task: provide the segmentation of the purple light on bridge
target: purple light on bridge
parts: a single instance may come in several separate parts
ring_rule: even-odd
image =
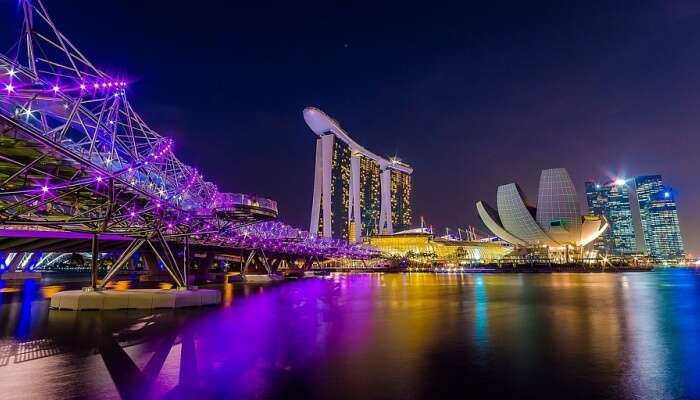
[[[59,125],[73,112],[80,118],[110,125],[108,129],[69,123],[64,141],[60,145],[71,151],[68,157],[76,157],[75,149],[81,137],[92,141],[107,170],[95,171],[81,183],[94,184],[96,195],[103,196],[107,193],[103,186],[105,179],[125,186],[138,196],[138,211],[130,206],[117,213],[130,221],[124,227],[124,231],[159,226],[201,234],[202,244],[215,244],[248,249],[260,249],[306,256],[368,258],[376,254],[376,250],[357,244],[351,244],[344,241],[318,237],[280,222],[268,222],[249,225],[249,218],[258,219],[257,214],[244,216],[245,229],[228,227],[229,219],[239,222],[237,207],[262,209],[277,214],[277,204],[272,200],[243,195],[225,196],[195,168],[183,164],[175,157],[173,139],[164,137],[153,131],[135,114],[127,121],[120,122],[119,115],[127,110],[130,116],[133,111],[124,95],[127,82],[112,78],[88,64],[78,66],[88,74],[67,70],[56,71],[54,60],[37,59],[36,77],[24,72],[18,76],[27,76],[27,82],[13,81],[15,70],[22,72],[30,69],[10,68],[8,62],[3,59],[4,69],[10,77],[3,81],[5,97],[14,108],[0,109],[21,122],[27,122],[29,130],[43,129],[45,135],[63,128]],[[60,206],[62,192],[66,192],[72,183],[65,181],[59,182],[54,179],[34,183],[30,192],[48,194],[43,199],[44,207],[50,200]],[[67,53],[69,58],[73,56],[73,48],[61,48],[47,36],[40,35],[38,30],[28,32],[37,43],[45,43]],[[24,97],[29,98],[32,94],[45,97],[52,92],[62,98],[32,103],[23,103]],[[94,114],[98,103],[114,108],[111,118]],[[47,112],[61,114],[57,120],[49,119],[41,124],[35,123]],[[128,182],[120,182],[120,176],[128,165]],[[125,196],[117,199],[120,209],[128,204]],[[93,152],[89,156],[78,154],[90,163],[95,161]],[[121,135],[131,139],[122,141],[108,140]],[[62,37],[52,25],[49,33]],[[72,111],[68,110],[73,102],[81,106]],[[8,96],[12,91],[19,91],[22,96]],[[28,3],[32,12],[42,12]],[[88,87],[95,88],[91,93],[84,93]],[[33,116],[31,106],[37,108]],[[42,212],[37,218],[45,218]],[[39,18],[38,23],[48,20]]]

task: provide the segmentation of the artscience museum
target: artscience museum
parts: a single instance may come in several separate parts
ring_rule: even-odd
[[[582,251],[582,248],[593,241],[607,229],[608,223],[604,218],[596,216],[582,216],[577,195],[572,181],[566,170],[562,168],[542,170],[536,206],[531,204],[518,184],[514,183],[499,186],[497,192],[497,203],[495,209],[482,200],[476,203],[478,213],[485,226],[501,239],[523,249],[534,250],[546,250],[548,258],[557,258],[556,254],[561,254],[567,262],[571,251]]]

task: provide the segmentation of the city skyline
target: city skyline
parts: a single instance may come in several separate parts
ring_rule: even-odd
[[[622,256],[629,256],[637,254],[648,254],[654,259],[668,261],[682,258],[685,254],[682,236],[680,230],[673,188],[665,184],[661,175],[645,175],[618,179],[605,183],[589,181],[585,182],[589,214],[605,217],[611,227],[594,244],[594,248],[603,254]]]
[[[414,165],[414,219],[424,216],[435,227],[477,225],[479,217],[468,207],[504,181],[513,166],[523,171],[519,179],[525,193],[535,193],[539,170],[556,165],[567,167],[581,196],[585,179],[604,180],[629,173],[662,175],[674,183],[686,249],[695,254],[700,247],[700,214],[700,188],[694,184],[693,165],[700,86],[697,66],[700,49],[697,7],[687,3],[652,2],[641,5],[604,5],[592,11],[582,3],[539,7],[514,4],[507,8],[453,6],[431,10],[428,19],[419,5],[407,5],[387,28],[385,17],[396,11],[380,7],[374,17],[336,6],[305,15],[293,7],[271,10],[251,5],[223,11],[211,19],[200,18],[206,11],[173,3],[166,11],[156,5],[138,3],[139,13],[129,12],[137,3],[107,4],[77,1],[54,12],[71,37],[79,37],[86,55],[104,64],[129,66],[126,74],[139,95],[140,107],[157,130],[176,138],[177,153],[229,191],[254,193],[280,201],[280,215],[293,226],[307,226],[313,181],[313,146],[298,110],[311,103],[332,112],[359,141],[381,154],[397,155]],[[222,112],[230,116],[228,126],[215,126],[210,116]],[[10,23],[0,26],[3,37],[14,38],[17,31]],[[16,3],[0,4],[5,15],[16,15]],[[318,34],[318,21],[333,21],[333,28]],[[124,19],[145,28],[136,34],[123,25]],[[274,146],[260,146],[258,138],[267,134]],[[169,29],[174,21],[191,27],[181,31]],[[202,41],[216,56],[203,58]],[[259,91],[263,83],[275,88],[275,94]],[[84,32],[100,32],[99,43]],[[543,142],[563,151],[544,151]],[[234,14],[237,25],[224,20]],[[209,148],[228,154],[223,159]],[[181,116],[182,109],[189,110],[191,117]],[[292,182],[299,187],[293,190],[285,182]],[[261,38],[253,47],[253,36]],[[14,43],[2,43],[5,50]]]
[[[691,254],[697,201],[694,168],[696,139],[692,95],[700,104],[700,68],[700,6],[689,7],[687,0],[652,0],[641,5],[580,2],[419,4],[342,4],[209,2],[206,6],[182,2],[20,0],[0,3],[0,300],[2,400],[46,398],[197,399],[452,399],[456,397],[561,399],[573,396],[584,398],[700,398],[700,259]],[[687,45],[694,32],[698,48]]]

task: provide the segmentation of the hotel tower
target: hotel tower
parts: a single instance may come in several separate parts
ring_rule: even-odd
[[[411,205],[411,167],[395,158],[389,159],[378,156],[359,145],[340,126],[337,122],[317,108],[309,107],[303,111],[305,122],[318,137],[316,147],[314,186],[310,226],[310,232],[326,237],[342,238],[359,243],[364,235],[388,234],[410,228],[412,216]]]

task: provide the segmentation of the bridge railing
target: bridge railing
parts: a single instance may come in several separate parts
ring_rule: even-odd
[[[243,206],[261,208],[277,213],[278,211],[277,202],[270,199],[246,194],[236,193],[219,193],[219,197],[217,203],[217,208],[222,209],[232,209]]]

